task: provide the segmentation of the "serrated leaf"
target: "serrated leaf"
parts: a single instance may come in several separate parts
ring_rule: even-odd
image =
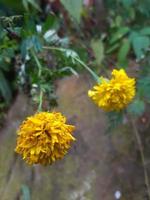
[[[79,23],[80,23],[81,17],[82,8],[83,2],[82,0],[61,0],[61,2],[66,9],[73,18]]]
[[[91,44],[92,50],[93,48],[94,56],[95,56],[97,65],[100,65],[102,62],[104,58],[104,47],[103,43],[101,39],[97,39],[99,40],[92,40]]]

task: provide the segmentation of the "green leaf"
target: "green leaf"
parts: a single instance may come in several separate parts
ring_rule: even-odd
[[[122,27],[120,28],[114,33],[109,42],[111,44],[112,44],[118,41],[119,40],[128,33],[130,29],[128,28],[130,27]]]
[[[102,62],[104,58],[104,45],[101,39],[97,39],[99,40],[92,40],[91,44],[92,50],[93,48],[94,56],[95,56],[97,65],[100,65]]]
[[[27,0],[22,0],[23,5],[26,10],[28,11],[29,9]]]
[[[144,97],[150,100],[150,77],[145,77],[140,79],[139,79],[137,84],[138,88],[138,92],[141,97]]]
[[[61,0],[61,2],[66,9],[73,18],[79,23],[80,23],[81,17],[82,8],[83,2],[82,0]]]
[[[43,25],[42,30],[44,32],[48,31],[49,29],[54,28],[52,27],[58,23],[58,21],[55,15],[49,15],[46,19],[46,20]]]
[[[119,14],[117,17],[116,15],[115,21],[115,25],[118,27],[120,27],[123,21],[123,19]]]
[[[0,40],[3,40],[6,35],[6,33],[2,27],[0,23]]]
[[[137,116],[141,116],[145,110],[145,105],[143,101],[139,99],[135,99],[128,107],[127,111],[131,114]]]
[[[143,57],[144,59],[145,53],[148,49],[150,45],[150,41],[149,37],[138,35],[132,39],[132,43],[134,52],[138,60],[142,59]]]
[[[31,199],[30,196],[30,191],[28,186],[26,185],[22,185],[21,190],[22,190],[23,200],[30,200]]]
[[[120,44],[121,43],[116,43],[114,44],[109,48],[108,49],[106,52],[108,54],[112,53],[113,52],[119,48]]]
[[[35,48],[33,49],[37,52],[41,51],[42,47],[42,45],[39,39],[36,35],[32,35],[34,36],[29,37],[26,39],[22,41],[21,48],[21,54],[23,58],[25,58],[27,54],[28,50],[32,49],[30,48]]]
[[[127,58],[127,56],[130,50],[130,41],[128,39],[124,39],[122,44],[119,50],[118,55],[118,64],[122,67],[126,67],[128,63]]]
[[[121,4],[122,2],[125,7],[129,7],[136,1],[134,0],[120,0]]]
[[[34,47],[36,52],[38,52],[42,50],[42,45],[40,39],[35,35],[33,35],[31,39],[31,43],[32,43]]]
[[[12,98],[12,95],[11,90],[7,81],[2,71],[0,71],[0,90],[1,94],[7,103],[8,104],[9,104]]]
[[[150,27],[146,27],[142,29],[141,28],[140,33],[142,35],[149,35],[150,37]]]
[[[36,10],[41,11],[41,10],[38,4],[35,0],[22,0],[23,5],[28,12],[29,10],[29,4],[31,4]]]
[[[23,13],[24,10],[22,5],[22,1],[15,0],[11,1],[13,0],[0,0],[1,5],[0,6],[0,10],[3,9],[1,10],[5,12],[4,16],[5,15],[6,15],[7,12],[11,11],[13,11],[13,13],[18,13]],[[12,13],[12,12],[9,13],[12,14]]]
[[[109,112],[107,113],[108,125],[106,132],[109,133],[123,122],[124,112],[120,111],[122,112]]]

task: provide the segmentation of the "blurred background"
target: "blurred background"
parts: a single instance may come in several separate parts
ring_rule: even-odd
[[[145,159],[145,168],[150,176],[150,134],[150,55],[150,0],[36,0],[0,0],[0,200],[114,200],[118,199],[125,200],[148,200],[148,197],[139,147],[130,124],[127,113],[131,115],[135,120],[136,129],[140,135]],[[57,162],[51,166],[43,167],[39,165],[29,166],[14,152],[16,141],[16,131],[20,123],[28,116],[36,112],[39,104],[41,90],[44,94],[43,99],[43,110],[59,110],[68,118],[68,122],[76,126],[75,136],[77,140],[63,160]],[[109,77],[113,68],[124,68],[129,75],[136,78],[137,93],[133,103],[129,105],[126,112],[113,112],[105,113],[88,98],[87,93],[95,83],[89,73],[84,68],[84,63],[100,76]]]

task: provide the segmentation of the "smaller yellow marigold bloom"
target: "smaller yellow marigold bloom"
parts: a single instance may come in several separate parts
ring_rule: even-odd
[[[89,90],[88,92],[88,96],[100,107],[106,111],[119,111],[126,107],[132,100],[134,98],[135,94],[135,79],[133,78],[129,78],[125,71],[122,69],[118,70],[114,69],[112,72],[112,77],[110,80],[104,79],[105,78],[101,77],[101,83],[93,87],[93,90]]]
[[[72,135],[72,133],[75,128],[74,126],[66,124],[66,119],[61,113],[57,112],[39,112],[34,115],[29,117],[21,124],[17,133],[18,134],[17,143],[15,151],[19,154],[21,154],[24,160],[29,164],[37,164],[39,163],[44,165],[51,164],[56,160],[63,158],[66,153],[67,153],[69,148],[72,141],[75,141],[75,139]]]

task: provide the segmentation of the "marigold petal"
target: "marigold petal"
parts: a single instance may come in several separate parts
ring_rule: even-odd
[[[15,150],[18,154],[21,154],[24,160],[29,164],[37,164],[39,163],[44,165],[51,164],[55,161],[59,159],[62,159],[69,149],[72,141],[76,141],[72,134],[75,128],[74,126],[66,124],[66,119],[61,113],[57,112],[39,112],[34,115],[29,117],[21,124],[17,133],[18,134],[17,143]]]
[[[101,80],[102,80],[101,84],[99,84],[93,87],[93,90],[89,90],[88,95],[97,105],[106,111],[118,111],[123,109],[131,102],[135,95],[135,79],[133,78],[129,78],[124,69],[116,70],[115,68],[112,72],[112,77],[109,81],[106,79],[102,78]]]

